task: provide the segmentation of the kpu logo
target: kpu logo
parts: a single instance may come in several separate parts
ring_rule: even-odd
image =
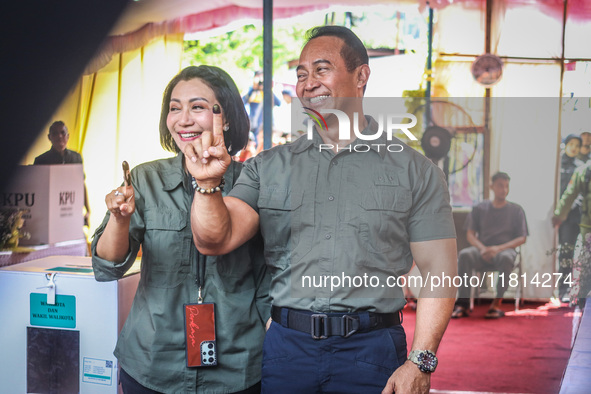
[[[378,130],[373,134],[363,134],[359,129],[359,115],[356,111],[353,115],[353,132],[355,137],[363,141],[374,141],[380,138],[385,131],[387,141],[392,141],[394,133],[394,131],[401,131],[411,140],[416,141],[417,139],[409,130],[417,124],[417,119],[415,115],[407,113],[403,114],[379,114],[377,118]],[[345,112],[334,109],[322,109],[317,111],[307,107],[302,108],[309,112],[305,112],[309,117],[307,124],[307,139],[312,141],[314,124],[318,126],[319,131],[328,130],[328,126],[326,121],[322,114],[332,114],[337,117],[339,130],[339,141],[350,141],[351,121]],[[390,152],[399,152],[403,150],[402,144],[394,144],[375,143],[371,144],[358,144],[351,146],[351,144],[345,147],[336,146],[332,144],[320,144],[319,151],[336,149],[336,151],[343,150],[362,152],[367,152],[373,147],[379,152],[382,148]],[[401,123],[406,119],[410,119],[409,123]]]
[[[24,204],[26,207],[30,207],[34,206],[35,202],[35,193],[2,193],[2,207],[19,207]]]
[[[75,202],[75,191],[68,191],[66,192],[60,192],[59,195],[59,205],[73,205]]]

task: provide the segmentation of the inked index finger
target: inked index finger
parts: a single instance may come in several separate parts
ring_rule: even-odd
[[[214,103],[213,108],[213,133],[214,137],[219,136],[223,137],[223,117],[221,113],[221,109],[219,105]]]

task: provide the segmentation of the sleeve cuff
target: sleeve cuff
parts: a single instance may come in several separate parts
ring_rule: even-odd
[[[442,213],[436,213],[417,217],[413,217],[408,226],[409,240],[411,242],[419,242],[439,239],[456,238],[455,226],[451,212],[446,212]]]

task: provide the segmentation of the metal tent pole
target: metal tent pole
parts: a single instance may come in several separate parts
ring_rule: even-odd
[[[272,61],[273,57],[273,0],[263,0],[263,88],[263,131],[264,141],[263,145],[264,149],[270,149],[272,145],[272,132],[273,120],[272,116],[273,108],[273,93],[272,89],[273,67]]]

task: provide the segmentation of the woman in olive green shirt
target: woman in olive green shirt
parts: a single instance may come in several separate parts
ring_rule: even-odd
[[[259,391],[262,345],[265,333],[264,324],[270,316],[268,293],[269,282],[262,254],[262,247],[258,236],[229,254],[221,256],[202,256],[194,246],[190,220],[190,211],[193,193],[203,191],[192,179],[185,162],[184,149],[198,140],[203,130],[213,130],[213,111],[222,112],[224,121],[223,129],[227,148],[232,156],[246,145],[248,138],[249,122],[237,88],[229,75],[216,66],[187,67],[171,80],[164,93],[160,124],[160,141],[164,149],[177,153],[177,157],[141,164],[131,171],[131,185],[125,184],[106,195],[107,215],[95,234],[92,246],[92,259],[96,279],[100,281],[116,280],[122,277],[134,262],[141,245],[142,251],[141,277],[131,310],[119,337],[114,353],[120,363],[122,388],[125,393],[155,392],[186,393],[251,393]],[[187,367],[184,313],[184,304],[198,303],[201,296],[204,303],[215,303],[215,324],[217,356],[213,366]],[[241,164],[233,161],[224,177],[223,190],[207,190],[225,194],[230,191],[241,170]]]

